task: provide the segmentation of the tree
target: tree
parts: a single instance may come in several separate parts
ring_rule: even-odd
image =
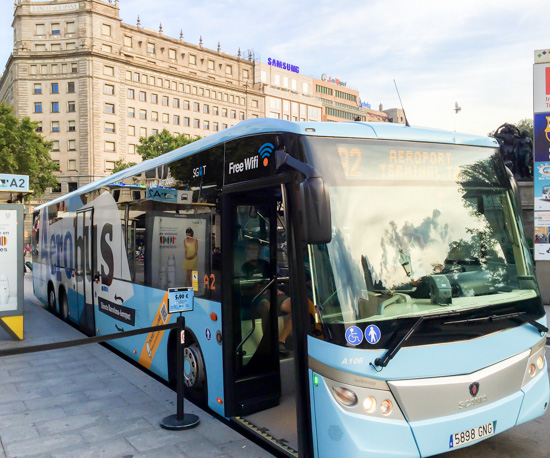
[[[114,165],[113,172],[114,173],[124,170],[137,164],[134,162],[126,163],[122,160],[120,159],[116,161]]]
[[[165,129],[159,134],[140,138],[140,143],[137,147],[137,152],[142,156],[143,160],[151,159],[191,143],[202,138],[198,136],[193,138],[186,137],[184,134],[174,135],[171,134]]]
[[[14,115],[11,107],[2,102],[0,106],[0,173],[29,175],[29,185],[34,197],[42,196],[47,188],[58,186],[58,181],[54,173],[59,170],[57,164],[52,161],[50,154],[52,143],[48,142],[36,131],[38,124],[31,121],[28,116],[20,120]]]

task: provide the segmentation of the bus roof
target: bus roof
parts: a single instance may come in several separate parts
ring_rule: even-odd
[[[141,173],[159,166],[237,138],[258,134],[286,132],[303,135],[324,137],[360,138],[448,144],[487,147],[498,147],[497,141],[492,138],[435,129],[415,127],[392,123],[380,122],[293,122],[268,118],[257,118],[243,121],[234,126],[177,149],[156,158],[150,159],[134,166],[83,186],[77,190],[36,207],[36,211],[55,203],[61,202],[93,190]]]

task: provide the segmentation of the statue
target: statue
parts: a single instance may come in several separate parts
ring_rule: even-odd
[[[496,130],[494,136],[500,144],[500,152],[505,164],[513,173],[516,179],[527,180],[532,180],[532,140],[527,130],[520,132],[516,126],[505,123]]]

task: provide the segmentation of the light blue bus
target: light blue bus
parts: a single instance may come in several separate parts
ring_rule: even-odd
[[[185,314],[187,326],[184,371],[187,397],[252,432],[286,456],[322,457],[349,456],[425,457],[468,446],[544,414],[549,404],[549,383],[545,359],[546,319],[520,217],[514,181],[507,174],[494,139],[385,123],[302,123],[262,119],[243,121],[236,126],[83,187],[36,209],[33,240],[34,292],[51,309],[90,335],[103,335],[175,321],[167,308],[169,287],[193,286],[195,309]],[[158,332],[111,342],[114,347],[168,381],[175,380],[175,333]]]

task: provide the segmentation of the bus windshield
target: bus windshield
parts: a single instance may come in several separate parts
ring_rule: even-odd
[[[305,139],[307,161],[319,171],[329,185],[332,219],[332,241],[326,245],[311,245],[309,256],[313,299],[326,323],[371,322],[481,308],[533,298],[538,294],[532,265],[515,207],[515,199],[496,148],[374,140],[311,138]]]

